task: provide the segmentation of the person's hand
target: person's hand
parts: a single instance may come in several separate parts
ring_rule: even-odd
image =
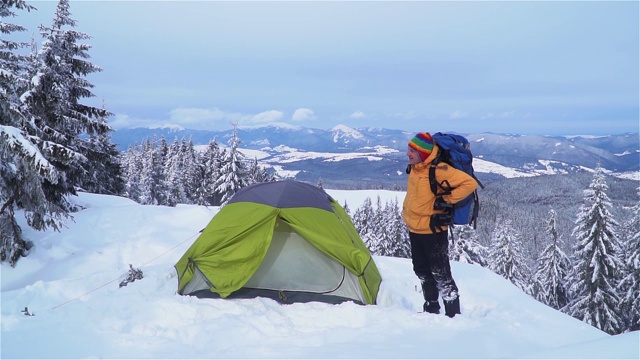
[[[452,214],[450,211],[446,211],[446,212],[438,214],[431,215],[430,220],[430,228],[434,233],[442,231],[440,227],[452,225],[453,221]]]
[[[438,196],[435,200],[434,207],[435,210],[448,210],[453,208],[453,205],[448,203],[444,200],[442,196]]]

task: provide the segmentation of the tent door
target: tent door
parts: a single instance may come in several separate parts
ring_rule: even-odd
[[[348,271],[344,266],[316,248],[296,232],[284,221],[278,219],[271,244],[262,263],[244,287],[248,288],[295,292],[304,292],[333,295],[349,298],[361,302],[365,302],[357,276]]]

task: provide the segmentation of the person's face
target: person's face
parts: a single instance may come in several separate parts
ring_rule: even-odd
[[[413,165],[421,163],[422,161],[420,157],[420,155],[418,151],[410,147],[409,146],[406,154],[408,158],[409,162],[409,164]]]

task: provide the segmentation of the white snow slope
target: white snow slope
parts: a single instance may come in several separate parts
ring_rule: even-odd
[[[422,301],[409,259],[374,257],[383,278],[377,306],[362,306],[351,303],[336,305],[317,303],[285,305],[263,298],[237,300],[205,299],[176,295],[177,277],[173,266],[219,209],[187,205],[174,207],[142,206],[123,198],[82,193],[71,200],[85,207],[61,232],[37,232],[23,225],[24,235],[36,244],[30,255],[20,260],[14,269],[3,263],[1,267],[1,359],[42,358],[144,358],[153,359],[172,358],[571,358],[639,359],[639,332],[611,336],[538,302],[499,276],[482,267],[454,262],[451,267],[461,290],[462,314],[452,318],[418,312]],[[342,203],[346,200],[353,210],[367,197],[377,198],[377,191],[327,191]],[[144,278],[119,288],[129,269],[129,263],[143,271]],[[393,197],[403,198],[403,193],[383,192],[382,202]],[[26,306],[33,317],[22,313]]]

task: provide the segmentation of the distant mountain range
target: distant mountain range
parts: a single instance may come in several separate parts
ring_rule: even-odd
[[[271,168],[282,176],[293,177],[301,181],[316,182],[322,179],[323,183],[344,187],[355,187],[388,186],[406,183],[406,145],[414,133],[405,131],[380,128],[352,128],[342,125],[326,130],[308,128],[283,124],[272,124],[258,127],[239,127],[236,132],[241,141],[242,152],[250,159],[257,158],[260,163]],[[572,173],[591,170],[599,163],[603,168],[617,176],[640,180],[640,133],[600,136],[549,136],[483,133],[462,134],[469,139],[474,157],[474,167],[479,178],[484,181],[503,178]],[[112,134],[112,139],[121,151],[148,139],[164,137],[169,143],[176,139],[191,139],[195,145],[207,145],[213,138],[222,146],[227,146],[228,139],[232,136],[232,130],[220,131],[206,131],[169,127],[165,128],[141,128],[116,130]]]

